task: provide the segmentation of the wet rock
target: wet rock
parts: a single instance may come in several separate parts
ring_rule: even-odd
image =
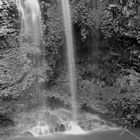
[[[59,130],[59,126],[58,123],[55,129],[55,132],[58,132]]]
[[[27,131],[25,132],[20,134],[20,136],[34,136],[31,132]]]
[[[65,127],[65,125],[64,124],[60,124],[59,127],[59,131],[62,132],[66,130]]]

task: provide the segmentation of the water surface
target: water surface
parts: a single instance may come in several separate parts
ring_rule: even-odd
[[[90,134],[84,135],[69,135],[59,134],[47,136],[41,137],[23,137],[11,138],[8,140],[137,140],[139,139],[133,136],[127,132],[126,131],[123,135],[119,135],[123,132],[120,130],[108,130],[106,131],[96,131]],[[131,130],[131,132],[139,137],[140,137],[140,129],[136,129],[138,130]]]

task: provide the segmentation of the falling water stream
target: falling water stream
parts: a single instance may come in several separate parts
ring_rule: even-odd
[[[27,54],[28,53],[32,59],[33,67],[37,69],[37,68],[41,66],[43,58],[43,50],[44,52],[42,45],[41,47],[42,31],[42,26],[41,15],[40,6],[38,0],[16,0],[16,4],[19,12],[21,23],[21,47],[24,48],[25,48]]]
[[[83,130],[79,127],[77,118],[78,112],[76,94],[77,90],[76,92],[76,70],[75,63],[74,46],[73,33],[72,28],[73,30],[72,25],[71,14],[71,10],[69,0],[61,0],[62,6],[63,18],[65,33],[66,45],[67,55],[68,67],[68,71],[70,86],[71,97],[71,101],[73,116],[73,121],[71,123],[72,128],[71,131],[67,132],[69,134],[85,134],[85,131]]]
[[[72,29],[71,12],[70,7],[69,0],[61,0],[62,4],[63,16],[65,31],[66,44],[67,52],[68,68],[70,84],[71,99],[71,103],[73,111],[73,120],[76,124],[77,120],[77,116],[78,110],[77,110],[76,93],[76,73],[75,64],[74,49],[73,34]]]
[[[20,16],[21,20],[21,32],[24,36],[26,35],[28,36],[32,34],[34,39],[35,43],[36,42],[39,40],[36,38],[40,36],[42,31],[41,24],[41,15],[40,8],[38,0],[16,0],[16,4],[19,11]],[[38,40],[35,41],[35,39],[36,39]]]
[[[44,49],[42,43],[43,34],[42,27],[41,13],[40,6],[38,0],[15,0],[19,13],[20,20],[21,24],[20,41],[20,46],[22,53],[23,51],[26,56],[32,64],[32,68],[31,72],[33,73],[35,77],[34,86],[31,90],[34,90],[29,92],[34,92],[36,97],[36,100],[41,103],[43,98],[41,94],[40,93],[41,88],[39,84],[39,82],[41,75],[42,68],[44,60]],[[46,77],[43,75],[42,73],[42,77]],[[30,100],[29,103],[30,105]]]

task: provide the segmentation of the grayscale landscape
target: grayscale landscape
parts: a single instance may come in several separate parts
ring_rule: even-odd
[[[0,140],[140,140],[140,0],[0,0]]]

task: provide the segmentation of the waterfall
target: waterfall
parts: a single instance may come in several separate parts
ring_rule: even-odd
[[[30,33],[32,33],[32,36],[34,32],[35,33],[34,35],[38,35],[41,34],[41,15],[40,8],[38,0],[16,0],[16,4],[20,14],[21,20],[21,33],[25,34],[26,35]]]
[[[31,48],[32,46],[32,50],[35,49],[39,51],[39,46],[40,40],[42,37],[42,28],[41,15],[40,8],[38,0],[17,0],[15,1],[19,12],[19,15],[21,23],[21,32],[22,40],[25,40],[21,43],[24,44],[28,44]],[[36,51],[35,53],[37,53]]]
[[[44,61],[45,61],[44,56],[44,49],[42,43],[43,34],[42,25],[41,13],[40,6],[38,0],[15,0],[15,3],[17,7],[19,13],[19,17],[21,25],[20,38],[20,48],[22,53],[31,61],[31,65],[32,65],[30,73],[33,75],[34,75],[34,82],[32,87],[29,92],[34,93],[34,97],[36,101],[40,104],[41,102],[43,105],[43,94],[42,96],[40,81],[43,82],[43,81],[45,77]]]
[[[44,61],[44,50],[43,46],[41,46],[43,36],[42,25],[41,13],[40,6],[38,0],[15,0],[15,2],[17,6],[19,13],[20,20],[21,24],[20,41],[20,46],[22,51],[25,52],[26,55],[29,55],[33,65],[34,71],[36,72],[36,76],[38,72],[39,74],[41,70],[40,69]]]
[[[70,85],[71,99],[72,97],[71,101],[73,112],[73,121],[77,122],[77,115],[78,111],[77,109],[76,92],[76,73],[75,62],[74,51],[73,36],[72,27],[71,14],[70,5],[68,0],[61,0],[62,4],[63,16],[65,31],[66,42],[67,52],[68,68],[69,77]]]

